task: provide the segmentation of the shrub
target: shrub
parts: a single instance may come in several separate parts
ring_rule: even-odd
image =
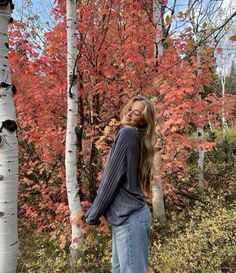
[[[204,204],[198,204],[196,208],[192,211],[190,221],[184,230],[179,230],[169,238],[164,240],[160,237],[152,242],[150,257],[150,265],[152,269],[152,272],[159,273],[221,273],[219,272],[236,273],[236,203],[227,208],[222,207],[222,201],[221,197],[217,200],[209,200]]]
[[[20,252],[18,263],[17,273],[72,273],[76,272],[85,273],[107,273],[111,271],[111,243],[110,236],[103,232],[99,231],[91,227],[85,235],[85,239],[80,251],[80,257],[75,265],[70,265],[69,248],[68,244],[64,249],[59,249],[59,241],[53,240],[55,241],[50,240],[50,234],[45,232],[37,233],[39,232],[33,232],[31,233],[25,232],[21,227],[20,232],[20,239],[21,243]]]
[[[64,273],[62,272],[69,273],[68,266],[68,255],[65,250],[59,250],[56,243],[49,240],[49,233],[38,233],[34,232],[30,234],[25,234],[23,235],[21,230],[20,237],[20,253],[18,261],[17,273]]]
[[[111,273],[111,237],[105,233],[97,230],[93,228],[90,228],[89,232],[85,234],[85,239],[81,249],[81,256],[78,261],[77,266],[78,272],[99,273]]]

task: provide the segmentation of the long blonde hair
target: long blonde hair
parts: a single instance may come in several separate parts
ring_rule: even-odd
[[[147,98],[139,95],[132,98],[124,108],[120,116],[122,116],[129,111],[135,101],[139,101],[144,103],[145,107],[142,114],[146,123],[137,128],[141,135],[141,157],[140,161],[139,180],[139,184],[144,190],[149,191],[150,189],[151,172],[153,167],[153,161],[155,150],[154,146],[155,136],[155,114],[154,107],[151,101]]]

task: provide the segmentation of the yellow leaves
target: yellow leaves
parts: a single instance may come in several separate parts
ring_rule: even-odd
[[[192,27],[187,27],[185,30],[186,34],[188,32],[192,32]]]
[[[165,23],[167,26],[171,24],[172,20],[172,17],[169,15],[168,14],[165,18]]]
[[[178,17],[183,18],[184,14],[183,11],[179,11],[178,13]]]
[[[107,136],[111,133],[111,128],[112,130],[113,126],[117,124],[117,120],[114,118],[112,118],[108,125],[105,127],[104,131],[104,135]]]
[[[164,40],[163,45],[163,47],[165,48],[169,48],[167,47],[171,46],[172,42],[172,39],[169,37],[168,37]]]
[[[113,117],[109,123],[109,126],[113,126],[117,124],[117,120],[114,118]]]
[[[192,37],[187,40],[186,49],[189,50],[190,50],[194,47],[195,43],[194,39]]]
[[[190,15],[190,11],[188,8],[185,12],[180,10],[181,11],[179,11],[177,16],[182,19],[184,19]]]
[[[103,135],[99,137],[99,138],[96,142],[96,148],[104,152],[105,151],[109,148],[109,146],[106,142],[106,139],[112,139],[114,133],[112,129],[117,125],[120,123],[114,118],[112,118],[107,126],[106,125],[103,131]]]
[[[188,8],[185,12],[185,16],[188,17],[190,14],[190,10]]]
[[[104,130],[104,134],[107,135],[110,133],[111,129],[111,127],[110,126],[106,126]]]
[[[167,237],[163,244],[163,239],[152,243],[150,252],[151,252],[149,265],[156,271],[168,273],[173,272],[177,273],[194,271],[198,270],[200,272],[221,272],[221,267],[223,263],[228,273],[234,264],[235,252],[235,209],[235,205],[230,208],[222,208],[222,201],[217,200],[215,196],[211,196],[205,200],[203,207],[199,203],[191,213],[191,218],[188,224],[180,232],[176,231],[176,221],[173,222],[174,235]],[[152,226],[157,230],[160,226]],[[180,215],[177,216],[180,220]],[[177,223],[183,226],[180,222]]]
[[[202,25],[203,28],[206,28],[208,25],[205,21]]]

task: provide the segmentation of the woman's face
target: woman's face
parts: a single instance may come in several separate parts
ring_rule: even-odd
[[[145,104],[141,101],[134,101],[130,109],[127,110],[129,111],[125,113],[122,119],[122,124],[126,126],[132,127],[136,127],[136,128],[140,126],[140,125],[145,123],[145,120],[143,116],[143,112],[145,108]]]

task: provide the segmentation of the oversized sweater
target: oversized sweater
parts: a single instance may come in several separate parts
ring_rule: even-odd
[[[123,127],[118,133],[116,137],[106,163],[101,182],[95,200],[85,216],[88,223],[92,223],[100,218],[103,214],[111,225],[119,225],[124,222],[131,213],[141,208],[145,205],[144,195],[138,184],[139,167],[141,152],[141,136],[136,128],[128,127]]]

